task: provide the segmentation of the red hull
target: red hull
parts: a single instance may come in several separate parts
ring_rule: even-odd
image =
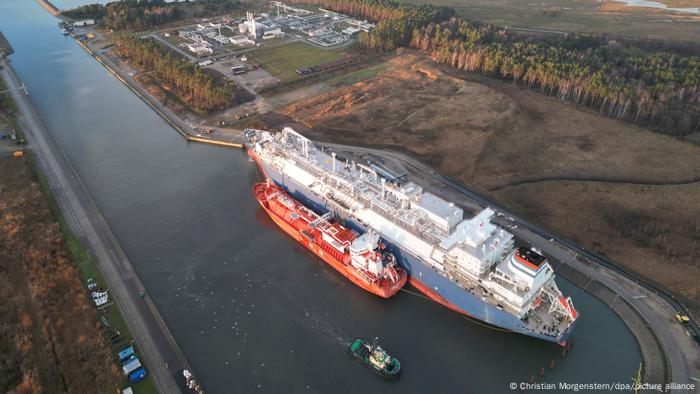
[[[407,276],[405,270],[397,282],[390,286],[381,286],[375,283],[369,281],[350,265],[345,264],[324,250],[318,245],[301,234],[299,230],[286,221],[276,213],[270,210],[265,200],[259,196],[255,190],[256,198],[262,207],[276,224],[281,228],[289,235],[343,275],[355,284],[367,291],[383,298],[388,298],[396,294],[405,284],[407,280]]]

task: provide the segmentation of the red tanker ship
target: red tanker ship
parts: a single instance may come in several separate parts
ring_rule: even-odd
[[[383,246],[379,242],[379,236],[375,233],[369,232],[360,235],[328,219],[327,215],[320,216],[292,198],[276,186],[266,183],[254,184],[253,191],[256,199],[274,221],[287,233],[357,285],[374,294],[387,299],[396,294],[407,281],[407,272],[397,265],[393,255],[383,250]]]

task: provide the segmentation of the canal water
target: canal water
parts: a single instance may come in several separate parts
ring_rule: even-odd
[[[603,303],[559,278],[559,285],[573,297],[581,316],[575,335],[575,348],[562,360],[560,347],[520,335],[500,332],[471,321],[419,296],[403,293],[390,300],[381,300],[355,287],[276,228],[255,203],[250,190],[259,175],[242,151],[188,143],[70,39],[61,35],[53,18],[31,0],[4,0],[0,2],[0,27],[16,50],[11,61],[98,206],[208,393],[258,392],[309,392],[496,393],[509,391],[509,382],[524,381],[555,359],[556,369],[546,371],[545,382],[630,382],[641,361],[638,345],[622,321]],[[385,382],[351,360],[344,348],[354,337],[375,337],[404,364],[404,375],[396,382]],[[59,7],[78,5],[79,1],[56,1]]]

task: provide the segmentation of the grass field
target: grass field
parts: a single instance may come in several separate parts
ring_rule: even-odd
[[[174,33],[173,33],[168,37],[163,37],[163,39],[175,46],[177,46],[184,43],[189,43],[189,40],[186,39],[179,36]]]
[[[327,83],[332,86],[352,85],[353,84],[373,77],[390,68],[390,63],[380,63],[380,64],[364,69],[360,70],[344,75],[328,80]]]
[[[0,108],[6,108],[15,114],[17,110],[16,105],[7,92],[5,93],[0,93]],[[0,79],[0,92],[4,92],[8,89],[6,84],[5,84],[4,80]]]
[[[343,57],[342,53],[338,51],[325,50],[300,42],[294,42],[284,45],[270,48],[266,47],[251,52],[248,56],[258,62],[269,73],[284,82],[298,78],[299,76],[295,70],[302,67],[308,67],[337,60]]]
[[[606,34],[645,39],[695,42],[700,42],[700,16],[687,13],[675,13],[653,8],[637,7],[628,7],[623,4],[612,1],[582,0],[550,0],[541,3],[525,2],[514,0],[432,0],[430,4],[447,6],[455,9],[458,16],[495,24],[499,26],[509,26],[572,32]],[[665,1],[660,1],[675,6],[698,7],[700,2],[696,0],[687,0]],[[426,0],[399,0],[406,3],[423,4]],[[545,14],[544,10],[556,10],[556,12]]]

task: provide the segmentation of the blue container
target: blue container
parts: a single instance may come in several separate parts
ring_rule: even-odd
[[[132,383],[136,383],[146,378],[146,372],[145,368],[141,367],[140,368],[134,371],[128,375],[131,382]]]
[[[122,363],[123,363],[133,358],[134,354],[134,350],[133,346],[131,346],[119,352],[119,358]]]

